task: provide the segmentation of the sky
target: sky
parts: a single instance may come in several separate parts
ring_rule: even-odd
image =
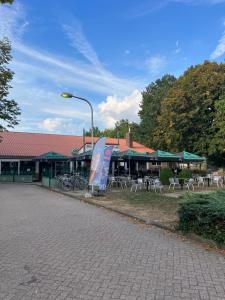
[[[141,101],[141,93],[150,83],[166,74],[172,74],[178,77],[190,66],[201,63],[205,60],[224,62],[225,56],[225,0],[79,0],[48,0],[44,1],[36,0],[15,0],[14,5],[0,5],[0,38],[7,36],[12,42],[12,52],[13,58],[10,67],[15,73],[10,94],[18,103],[21,109],[20,124],[13,129],[17,131],[73,134],[80,135],[84,127],[87,131],[90,127],[90,110],[86,103],[75,99],[65,99],[59,96],[62,92],[67,91],[90,100],[94,109],[94,125],[102,129],[112,127],[116,121],[125,118],[135,122],[139,122],[138,112]]]

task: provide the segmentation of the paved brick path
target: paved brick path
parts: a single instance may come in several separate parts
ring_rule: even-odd
[[[0,184],[0,299],[82,299],[91,300],[124,299],[128,300],[155,299],[225,299],[225,260],[222,256],[202,250],[181,241],[159,229],[149,228],[133,223],[126,218],[118,215],[43,189],[37,186]]]

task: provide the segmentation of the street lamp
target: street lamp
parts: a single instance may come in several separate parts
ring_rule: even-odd
[[[92,146],[92,150],[93,152],[94,144],[94,138],[93,133],[94,135],[94,129],[93,114],[93,109],[92,105],[90,101],[84,98],[76,96],[70,93],[64,92],[60,94],[62,95],[61,96],[65,98],[74,98],[82,100],[86,102],[90,106],[91,112],[91,135],[92,141],[91,139]]]

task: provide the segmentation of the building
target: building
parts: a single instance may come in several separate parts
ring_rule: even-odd
[[[67,172],[72,172],[78,168],[85,168],[85,162],[80,161],[76,163],[73,158],[75,153],[81,154],[90,150],[91,144],[91,137],[76,136],[70,135],[49,134],[37,133],[15,132],[4,131],[0,133],[1,138],[0,147],[0,181],[27,181],[40,180],[43,175],[53,176]],[[107,145],[113,145],[120,153],[129,149],[142,153],[153,153],[154,150],[146,147],[132,140],[132,134],[128,133],[126,139],[107,138]],[[99,138],[94,138],[95,143]]]
[[[89,173],[92,154],[91,147],[91,137],[67,135],[37,133],[15,132],[4,131],[0,133],[0,181],[7,181],[26,182],[39,181],[44,178],[54,178],[55,176],[67,173],[78,172],[85,176]],[[156,151],[133,141],[132,133],[128,132],[125,139],[107,138],[106,145],[114,145],[114,149],[110,166],[110,173],[119,175],[123,174],[132,175],[137,175],[149,173],[152,174],[158,174],[161,168],[168,166],[172,168],[181,167],[191,167],[196,168],[198,164],[200,168],[205,159],[194,154],[185,151],[175,154],[159,150]],[[100,138],[94,137],[94,143]]]

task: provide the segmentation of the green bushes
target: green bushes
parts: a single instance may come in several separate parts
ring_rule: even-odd
[[[167,185],[169,184],[169,178],[174,177],[172,170],[173,169],[167,168],[163,168],[160,172],[160,182],[161,180],[162,184]]]
[[[189,232],[193,232],[205,238],[210,239],[216,241],[218,245],[225,245],[225,190],[219,190],[209,194],[187,194],[182,197],[180,203],[180,207],[178,211],[179,217],[179,226],[181,230],[185,233]]]
[[[189,169],[182,169],[180,173],[179,172],[179,177],[184,178],[191,178],[192,176],[192,171]]]

